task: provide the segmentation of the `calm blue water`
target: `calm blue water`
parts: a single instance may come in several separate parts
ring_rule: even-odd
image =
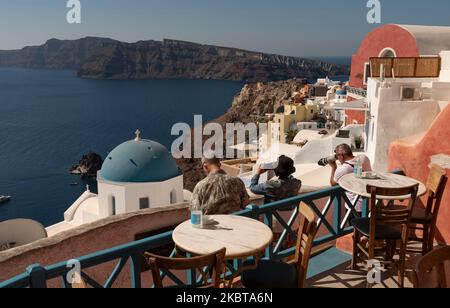
[[[37,220],[47,226],[61,221],[65,210],[74,202],[85,189],[84,184],[78,177],[69,175],[68,170],[85,153],[92,150],[104,156],[119,144],[134,137],[134,132],[138,128],[142,131],[143,137],[161,142],[169,147],[174,137],[170,136],[172,124],[183,121],[192,125],[194,114],[203,114],[205,122],[221,115],[230,107],[233,97],[242,87],[242,83],[222,81],[180,80],[110,81],[85,80],[77,78],[72,71],[60,71],[8,69],[0,68],[0,194],[12,195],[13,200],[0,206],[0,221],[13,218],[29,218]],[[78,182],[79,186],[73,187],[68,184]],[[90,183],[96,190],[95,181]]]

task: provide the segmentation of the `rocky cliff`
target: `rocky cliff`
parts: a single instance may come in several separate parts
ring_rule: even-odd
[[[155,41],[143,41],[135,43],[119,43],[106,46],[85,61],[78,71],[78,76],[86,78],[117,79],[176,78],[201,79],[230,80],[251,82],[256,81],[286,80],[293,77],[316,78],[320,76],[331,76],[348,74],[348,67],[317,61],[291,57],[272,55],[230,48],[205,45],[173,40],[164,40],[163,42]]]
[[[312,78],[349,74],[348,66],[337,65],[319,61],[292,57],[273,55],[231,48],[206,45],[174,40],[154,41],[142,41],[134,43],[125,43],[106,38],[87,37],[79,40],[62,40],[52,39],[40,46],[26,47],[20,50],[6,51],[0,51],[0,66],[31,68],[70,69],[78,70],[78,76],[83,78],[104,79],[167,79],[178,78],[246,81],[246,82],[283,80],[295,77]]]
[[[288,80],[264,83],[259,82],[257,83],[246,84],[239,93],[237,93],[233,100],[231,108],[222,116],[214,121],[222,124],[239,122],[245,124],[256,120],[255,119],[264,117],[268,113],[274,113],[281,105],[283,101],[288,101],[293,100],[297,93],[304,91],[305,83],[302,79],[295,78]]]
[[[300,79],[291,79],[283,81],[263,83],[256,83],[246,84],[238,94],[234,97],[231,108],[222,116],[210,122],[219,123],[225,129],[226,123],[248,123],[255,122],[256,119],[264,117],[266,113],[274,113],[284,100],[291,100],[297,97],[297,93],[304,91],[304,81]],[[204,178],[201,162],[199,159],[178,159],[177,163],[183,172],[185,188],[191,191],[200,180]]]
[[[116,41],[106,38],[101,38],[88,37],[78,40],[66,40],[50,39],[45,44],[38,46],[32,46],[26,47],[20,50],[0,51],[0,66],[7,67],[34,68],[37,69],[62,69],[77,70],[87,58],[91,57],[100,48],[115,44]]]

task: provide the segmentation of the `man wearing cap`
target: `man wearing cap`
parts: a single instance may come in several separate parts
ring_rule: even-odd
[[[298,195],[302,184],[302,182],[291,175],[296,172],[296,168],[294,166],[294,161],[290,158],[283,155],[278,160],[278,165],[274,172],[278,179],[270,180],[264,183],[259,183],[260,176],[269,170],[259,168],[256,175],[252,179],[250,188],[253,193],[259,195],[264,195],[266,199],[266,203],[285,199],[296,196]]]
[[[195,202],[201,205],[204,215],[208,215],[231,214],[239,211],[245,208],[250,203],[248,194],[245,185],[241,179],[226,174],[221,168],[221,163],[219,159],[214,156],[205,156],[202,160],[203,169],[207,176],[206,178],[198,183],[195,188],[190,202]]]

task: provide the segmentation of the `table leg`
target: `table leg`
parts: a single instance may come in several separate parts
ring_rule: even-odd
[[[356,212],[356,208],[361,197],[362,196],[357,195],[352,201],[349,200],[351,204],[351,206],[350,206],[346,203],[345,202],[345,207],[347,210],[341,225],[341,229],[343,229],[347,223],[349,219],[351,214],[352,214],[356,217],[359,217],[359,215],[357,211]]]
[[[229,268],[229,263],[230,261],[225,261],[225,270],[224,277],[223,281],[224,287],[229,289],[233,287],[234,282],[237,277],[241,276],[244,271],[253,270],[255,270],[258,266],[260,258],[260,254],[252,256],[255,263],[251,264],[253,265],[245,266],[241,265],[238,269],[233,272],[229,278],[226,277],[226,269]],[[247,259],[240,259],[237,261],[242,261],[242,263]],[[232,263],[235,260],[231,261]]]

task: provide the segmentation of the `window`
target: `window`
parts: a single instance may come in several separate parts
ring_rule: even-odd
[[[380,53],[380,57],[383,58],[395,58],[396,56],[394,50],[390,49],[391,48],[387,48],[385,49]]]
[[[140,198],[139,201],[139,206],[140,210],[147,209],[151,208],[150,207],[150,202],[148,197],[144,197],[146,198]]]
[[[113,216],[117,215],[116,200],[114,196],[112,196],[111,199],[111,215]]]
[[[366,85],[367,85],[368,79],[369,78],[371,77],[371,68],[370,63],[365,63],[364,76],[363,84]]]
[[[176,190],[172,190],[170,194],[170,203],[172,204],[176,204],[177,202],[177,195]]]

